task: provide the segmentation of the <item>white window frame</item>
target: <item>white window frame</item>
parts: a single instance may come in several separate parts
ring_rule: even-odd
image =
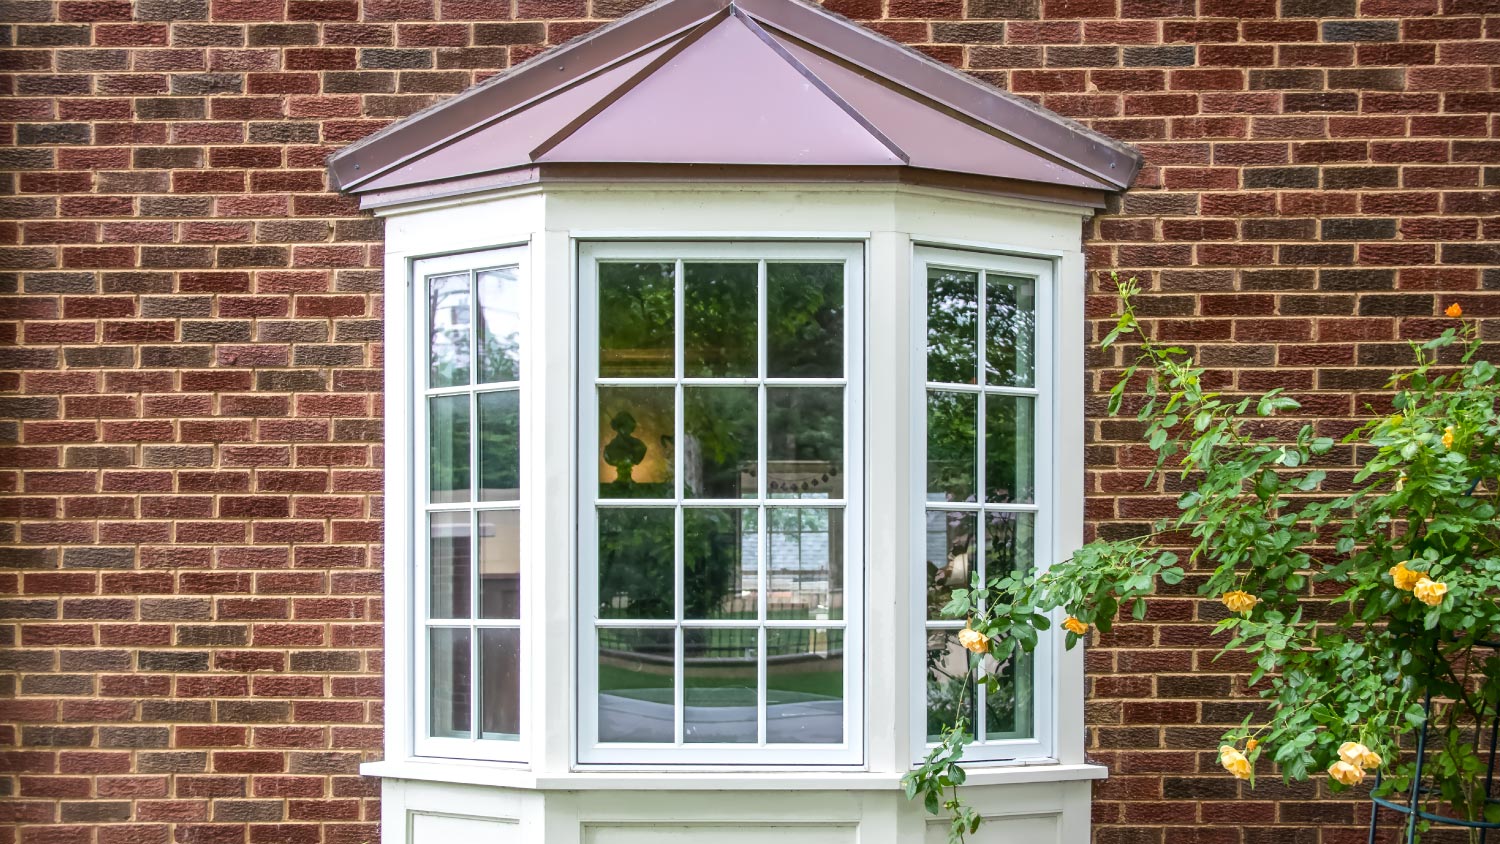
[[[586,241],[577,243],[578,363],[574,507],[577,527],[574,567],[577,589],[574,719],[578,767],[734,766],[744,769],[754,766],[781,769],[809,766],[862,767],[865,763],[865,667],[864,660],[866,499],[864,435],[865,298],[868,293],[864,243],[788,241],[698,241],[662,239],[650,242]],[[840,744],[602,743],[598,741],[597,541],[598,439],[596,383],[598,379],[597,265],[600,260],[679,262],[674,360],[682,362],[682,261],[803,260],[844,263],[844,378],[810,379],[806,382],[845,384],[844,617],[841,622],[764,620],[755,625],[760,629],[842,627],[844,632],[844,732]],[[762,549],[758,563],[761,601],[766,594],[769,524],[759,524]],[[713,627],[716,623],[668,621],[648,623],[627,621],[621,627]],[[680,670],[674,684],[677,734],[681,734],[683,682]],[[693,382],[679,378],[628,379],[643,386]],[[681,559],[676,563],[678,618],[682,615]],[[765,273],[760,274],[760,322],[765,320]],[[763,719],[766,684],[762,668],[759,708]],[[796,379],[756,379],[747,383],[795,383]],[[763,410],[759,440],[762,456],[766,445]],[[679,440],[677,458],[679,493],[683,446]],[[717,622],[720,627],[745,627],[741,622]],[[611,501],[612,505],[632,506],[632,500]],[[762,667],[766,642],[761,636]],[[666,500],[643,500],[660,506]]]
[[[533,499],[534,458],[524,444],[532,439],[526,403],[532,400],[529,376],[539,350],[529,323],[531,284],[527,245],[516,245],[413,260],[409,286],[411,369],[406,378],[411,398],[408,406],[412,472],[407,511],[411,516],[410,616],[413,622],[408,633],[414,681],[409,700],[413,715],[408,724],[414,756],[523,763],[527,760],[533,720],[530,713],[527,592],[533,588],[534,567],[529,565],[531,540],[528,521]],[[519,284],[519,305],[523,329],[518,381],[439,388],[429,387],[427,279],[433,276],[466,271],[475,274],[483,270],[514,266]],[[520,514],[520,596],[518,620],[477,618],[431,619],[430,544],[427,514],[444,510],[473,513],[489,510],[517,510]],[[453,505],[429,503],[430,465],[428,398],[434,394],[470,395],[470,467],[471,489],[478,484],[476,394],[498,389],[515,390],[519,396],[520,494],[516,500],[482,502],[475,500]],[[429,630],[446,627],[470,629],[471,727],[476,730],[480,722],[480,630],[494,628],[519,630],[519,732],[517,740],[431,736],[430,659]],[[471,329],[470,367],[479,366]],[[471,327],[475,322],[479,302],[471,299]],[[471,552],[471,564],[477,574],[479,554]],[[476,531],[470,538],[475,549],[479,538]],[[479,598],[476,576],[473,601]]]
[[[1057,550],[1068,545],[1059,533],[1061,500],[1055,431],[1062,409],[1057,389],[1058,268],[1053,260],[943,245],[915,245],[911,265],[912,315],[911,469],[912,487],[910,570],[911,611],[913,620],[911,724],[913,761],[920,761],[934,744],[928,741],[926,642],[929,628],[962,629],[962,620],[936,624],[928,620],[926,569],[926,518],[929,510],[967,511],[976,513],[976,558],[983,561],[984,516],[991,512],[1035,513],[1035,571],[1045,571]],[[1036,312],[1034,387],[996,387],[981,383],[966,390],[927,381],[927,276],[930,265],[980,273],[978,356],[982,362],[986,356],[984,279],[986,273],[1034,279]],[[1030,505],[927,501],[927,392],[929,387],[973,392],[982,396],[977,410],[981,432],[984,421],[983,395],[1014,395],[1035,397],[1036,423],[1033,437],[1035,503]],[[1002,764],[1035,764],[1055,761],[1057,742],[1057,644],[1055,631],[1039,631],[1039,644],[1033,652],[1033,737],[985,741],[983,701],[975,699],[975,738],[966,748],[963,761]],[[976,497],[982,501],[985,487],[984,436],[976,444]]]

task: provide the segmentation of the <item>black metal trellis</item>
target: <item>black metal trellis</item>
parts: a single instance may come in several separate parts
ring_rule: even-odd
[[[1423,820],[1439,825],[1479,830],[1479,844],[1488,844],[1489,830],[1500,830],[1500,822],[1462,819],[1430,812],[1423,808],[1423,796],[1432,791],[1431,787],[1423,784],[1426,748],[1429,721],[1425,721],[1418,735],[1416,750],[1416,766],[1404,803],[1372,795],[1368,844],[1377,844],[1380,808],[1386,808],[1405,816],[1405,844],[1415,844],[1418,821]],[[1494,788],[1497,756],[1497,744],[1500,740],[1500,709],[1488,713],[1489,755],[1484,783],[1484,805],[1500,804],[1500,796],[1496,796]],[[1431,715],[1432,696],[1430,690],[1424,697],[1423,711]],[[1476,729],[1484,729],[1486,712],[1476,713]],[[1500,642],[1481,641],[1476,644],[1500,650]],[[1376,771],[1375,790],[1381,785],[1381,774]]]

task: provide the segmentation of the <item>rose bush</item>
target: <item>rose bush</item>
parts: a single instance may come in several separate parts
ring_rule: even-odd
[[[1001,666],[1036,636],[1015,636],[1018,628],[1048,629],[1055,611],[1065,613],[1066,645],[1072,649],[1092,626],[1107,634],[1121,611],[1145,619],[1147,597],[1161,585],[1194,589],[1229,610],[1211,631],[1228,637],[1223,650],[1243,652],[1255,663],[1244,682],[1267,702],[1265,722],[1228,731],[1219,750],[1219,762],[1232,776],[1254,782],[1258,762],[1270,762],[1288,781],[1326,775],[1337,790],[1359,785],[1379,771],[1383,793],[1407,790],[1416,760],[1403,738],[1426,729],[1429,808],[1460,817],[1500,819],[1500,804],[1486,804],[1482,792],[1485,752],[1476,724],[1494,717],[1500,695],[1500,603],[1500,522],[1496,516],[1496,486],[1500,479],[1500,384],[1472,323],[1459,322],[1414,349],[1414,365],[1389,379],[1390,403],[1337,444],[1314,424],[1288,425],[1280,420],[1298,410],[1298,403],[1278,389],[1258,397],[1238,397],[1208,388],[1204,369],[1183,349],[1160,345],[1144,336],[1133,305],[1138,289],[1134,279],[1119,284],[1123,308],[1103,347],[1126,349],[1129,359],[1109,395],[1111,416],[1131,405],[1157,460],[1152,482],[1171,471],[1187,483],[1176,514],[1139,538],[1094,541],[1040,573],[1011,573],[955,591],[943,613],[967,621],[972,674],[985,683],[985,665]],[[971,727],[961,717],[906,782],[907,794],[953,816],[950,840],[961,841],[980,821],[960,798],[963,753]],[[1455,303],[1445,313],[1459,321],[1463,309]]]

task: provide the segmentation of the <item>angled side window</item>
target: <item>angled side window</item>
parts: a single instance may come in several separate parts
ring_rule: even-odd
[[[521,759],[523,660],[521,509],[526,504],[521,470],[524,333],[524,248],[512,248],[416,261],[413,281],[414,347],[413,466],[415,615],[415,746],[418,754],[505,760]]]
[[[1053,546],[1051,321],[1054,292],[1051,263],[1042,260],[919,247],[913,276],[926,312],[914,363],[921,394],[913,399],[922,423],[916,445],[923,453],[918,474],[915,561],[920,570],[917,646],[923,657],[917,750],[937,741],[943,728],[963,716],[973,736],[966,759],[997,761],[1047,757],[1051,752],[1051,637],[1032,653],[1017,652],[1003,661],[970,655],[956,640],[964,621],[940,615],[955,588],[968,588],[975,577],[984,580],[1045,565]],[[978,661],[983,679],[975,683],[967,672],[971,659]]]

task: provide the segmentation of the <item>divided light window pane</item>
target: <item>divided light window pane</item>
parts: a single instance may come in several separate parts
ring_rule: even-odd
[[[938,741],[941,729],[962,715],[977,741],[971,746],[983,755],[985,743],[1035,737],[1034,687],[1035,665],[1031,656],[1018,653],[1000,664],[992,657],[971,655],[957,643],[956,634],[963,622],[941,616],[955,589],[967,587],[974,576],[986,579],[1036,566],[1037,382],[1035,354],[1036,280],[979,269],[931,265],[927,269],[927,395],[925,553],[927,623],[925,633],[928,741]],[[964,682],[970,662],[978,662],[991,682]]]
[[[845,266],[842,262],[773,260],[698,261],[665,259],[658,261],[599,260],[595,296],[599,361],[593,445],[598,465],[591,577],[597,588],[598,696],[594,702],[598,742],[726,748],[838,745],[846,742],[844,640],[847,377],[845,355]]]
[[[520,454],[522,316],[519,266],[508,265],[429,275],[419,287],[426,299],[426,347],[419,350],[426,383],[420,401],[425,417],[426,495],[419,496],[426,533],[423,579],[427,593],[425,624],[427,724],[422,728],[430,738],[461,742],[519,740],[521,675]],[[457,745],[446,745],[442,753],[465,754]],[[496,755],[495,751],[476,751],[476,755]]]

